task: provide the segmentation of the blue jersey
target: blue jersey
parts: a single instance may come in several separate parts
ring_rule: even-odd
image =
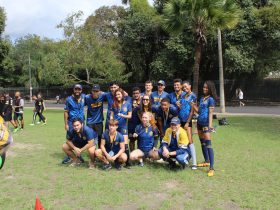
[[[163,98],[167,98],[168,97],[168,93],[164,91],[160,94],[159,95],[158,91],[153,91],[155,92],[152,92],[151,96],[150,96],[152,104],[156,106],[160,106],[160,103]]]
[[[195,102],[196,103],[197,98],[195,94],[196,93],[191,92],[187,94],[181,99],[180,100],[181,108],[179,110],[179,118],[181,121],[182,122],[187,122],[188,119],[191,111],[191,102]]]
[[[94,99],[91,94],[87,95],[85,98],[85,103],[87,106],[88,107],[87,112],[87,124],[90,125],[103,122],[104,119],[103,114],[103,103],[105,100],[106,94],[104,93],[100,93],[97,99]]]
[[[181,93],[177,95],[175,92],[170,93],[168,96],[169,99],[171,104],[175,105],[176,107],[176,102],[183,98],[186,94],[184,91],[181,91]]]
[[[114,119],[118,121],[119,123],[119,128],[123,128],[127,127],[127,125],[128,119],[122,117],[117,114],[129,115],[127,114],[130,112],[132,112],[132,108],[131,104],[125,101],[124,102],[121,106],[122,107],[116,107],[112,106],[111,110],[114,114]]]
[[[94,142],[96,142],[98,138],[98,136],[96,132],[94,130],[89,127],[85,125],[83,125],[81,132],[77,132],[74,130],[67,131],[66,138],[68,140],[73,142],[73,144],[81,147],[85,146],[88,142],[94,140]]]
[[[215,100],[210,96],[206,96],[208,97],[202,97],[200,100],[199,109],[198,114],[199,114],[197,123],[200,125],[204,126],[208,126],[209,124],[209,107],[215,107]]]
[[[64,110],[68,112],[68,122],[72,122],[75,118],[78,118],[82,120],[83,122],[85,119],[84,114],[85,98],[85,94],[82,94],[80,99],[78,100],[76,100],[76,99],[73,95],[66,98]]]
[[[138,135],[138,139],[137,146],[138,144],[138,149],[142,150],[144,152],[148,152],[153,149],[154,145],[154,137],[158,135],[158,131],[154,129],[153,128],[152,126],[146,127],[145,127],[141,124],[135,128],[135,133],[139,134]]]
[[[173,117],[177,117],[178,115],[178,110],[174,105],[170,104],[170,107],[168,111],[166,112],[165,112],[160,108],[162,107],[158,107],[156,115],[157,115],[158,120],[161,120],[163,127],[163,131],[165,132],[167,128],[171,127],[170,126],[171,120]]]
[[[120,143],[124,142],[124,138],[122,134],[118,132],[116,132],[116,134],[114,138],[115,139],[110,140],[110,137],[109,132],[107,129],[102,135],[102,139],[106,140],[105,141],[105,148],[108,154],[111,151],[113,151],[115,155],[116,154],[119,152],[120,148]]]
[[[133,133],[135,130],[136,126],[140,124],[141,123],[139,118],[138,113],[139,108],[138,108],[140,104],[141,100],[137,101],[136,100],[132,100],[132,115],[131,119],[128,120],[128,131],[129,133]]]

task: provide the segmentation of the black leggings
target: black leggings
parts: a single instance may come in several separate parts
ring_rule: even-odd
[[[45,122],[45,118],[41,112],[37,111],[35,113],[34,111],[33,118],[33,122],[31,123],[35,124],[36,119],[37,115],[38,115],[41,121]]]

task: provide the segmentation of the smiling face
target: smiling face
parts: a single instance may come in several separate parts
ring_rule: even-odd
[[[112,123],[113,124],[109,124],[109,132],[111,133],[115,133],[118,127],[116,124]]]
[[[161,109],[164,111],[168,111],[169,107],[170,107],[170,103],[166,102],[167,101],[162,101],[161,104]]]
[[[150,119],[150,115],[147,113],[143,113],[141,119],[143,125],[147,125],[149,123]]]
[[[140,91],[138,90],[134,91],[133,92],[133,99],[138,100],[139,100],[140,96]]]
[[[80,88],[76,88],[78,87],[74,88],[73,92],[75,97],[79,97],[81,95],[82,91],[82,89]]]
[[[209,89],[207,84],[205,83],[204,82],[203,91],[203,93],[206,97],[209,93]]]
[[[177,132],[179,129],[180,125],[178,124],[179,125],[173,124],[171,124],[171,128],[173,132]]]
[[[183,91],[184,91],[188,93],[191,91],[191,85],[187,83],[184,83],[182,87]]]
[[[116,99],[119,101],[121,101],[123,98],[122,92],[121,91],[117,91],[115,94]]]
[[[149,100],[150,100],[148,96],[143,96],[142,101],[142,102],[144,106],[148,106],[149,102]]]
[[[147,92],[151,92],[153,88],[152,83],[146,83],[145,85],[145,89]]]
[[[179,82],[175,82],[174,85],[174,91],[177,92],[181,91],[182,87],[181,83]]]
[[[165,87],[164,85],[160,84],[157,85],[158,89],[159,93],[160,92],[164,91]]]
[[[120,87],[118,85],[114,84],[110,86],[110,90],[112,94],[113,93]]]
[[[82,128],[82,123],[80,121],[77,121],[73,122],[73,128],[76,132],[80,132]]]

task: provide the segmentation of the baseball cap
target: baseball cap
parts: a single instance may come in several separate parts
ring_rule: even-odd
[[[163,80],[159,80],[157,84],[163,84],[161,85],[165,86],[165,82]]]
[[[172,117],[171,124],[179,125],[180,123],[180,119],[178,117],[174,117],[173,119]]]
[[[82,89],[82,85],[78,84],[75,84],[74,87],[74,89],[78,88],[76,89]]]
[[[93,91],[99,91],[100,90],[100,86],[98,84],[94,84],[92,88]]]

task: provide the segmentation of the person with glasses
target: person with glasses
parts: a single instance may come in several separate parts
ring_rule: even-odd
[[[64,109],[64,125],[66,132],[69,131],[71,131],[73,128],[73,120],[79,118],[83,123],[85,119],[84,113],[85,101],[85,94],[82,93],[82,86],[79,84],[75,84],[73,88],[73,94],[66,99]],[[69,156],[66,156],[62,162],[62,164],[70,163],[71,159]],[[84,161],[80,155],[81,159],[80,158],[81,162],[85,162]]]
[[[168,93],[164,91],[165,87],[165,82],[163,80],[159,80],[157,84],[157,86],[158,90],[153,92],[152,93],[150,97],[151,99],[151,101],[154,107],[159,107],[160,105],[161,100],[164,98],[168,97]]]
[[[103,103],[106,99],[106,93],[104,93],[100,91],[100,87],[98,84],[94,84],[92,88],[91,94],[86,95],[85,100],[85,104],[87,107],[87,126],[91,127],[93,130],[97,132],[98,136],[98,147],[100,148],[101,137],[103,132],[103,123],[104,119],[103,112]]]

